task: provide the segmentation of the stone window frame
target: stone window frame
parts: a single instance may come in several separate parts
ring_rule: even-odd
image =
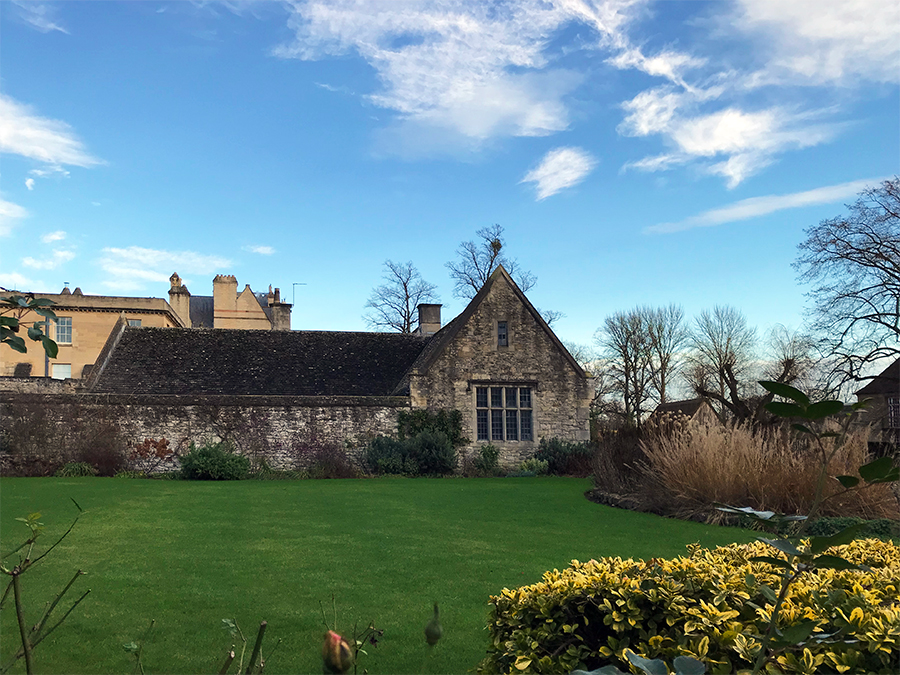
[[[508,348],[510,343],[509,336],[509,322],[505,319],[498,319],[495,323],[496,346],[499,348]]]
[[[886,423],[886,427],[890,429],[900,429],[900,397],[887,397],[886,400],[887,410]]]
[[[473,395],[473,412],[476,440],[480,442],[494,443],[515,442],[533,443],[535,438],[536,400],[537,382],[489,380],[470,381],[469,388]],[[515,391],[513,402],[510,396],[510,391]],[[515,424],[515,429],[510,428],[511,421]]]
[[[55,335],[55,342],[64,345],[71,345],[73,341],[73,324],[72,317],[68,317],[58,316],[56,320]]]

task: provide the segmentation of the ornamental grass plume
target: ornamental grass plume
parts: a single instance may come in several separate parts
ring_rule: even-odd
[[[337,675],[341,675],[348,673],[353,664],[353,653],[347,641],[339,634],[331,630],[324,634],[324,640],[322,652],[323,664],[323,673]]]

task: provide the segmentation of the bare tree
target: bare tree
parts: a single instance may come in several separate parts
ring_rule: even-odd
[[[752,419],[754,415],[747,402],[748,373],[753,361],[756,344],[756,330],[748,325],[746,319],[740,311],[730,306],[716,306],[711,310],[704,310],[696,320],[694,329],[690,338],[692,350],[687,378],[698,395],[711,399],[740,419]]]
[[[595,339],[603,352],[603,375],[610,379],[614,388],[622,398],[624,422],[626,426],[639,426],[651,395],[652,380],[651,369],[652,351],[646,324],[639,308],[626,312],[617,312],[605,319],[604,326],[595,333]]]
[[[811,323],[822,353],[830,357],[832,378],[838,383],[863,379],[868,365],[880,359],[900,356],[900,177],[896,176],[877,187],[864,190],[854,204],[848,205],[849,214],[823,221],[806,231],[807,239],[799,245],[800,254],[794,265],[800,272],[800,279],[814,286],[808,295],[812,302]]]
[[[412,262],[398,263],[388,260],[384,262],[383,284],[375,288],[366,304],[366,308],[371,309],[363,316],[369,326],[377,330],[395,331],[402,333],[412,333],[417,321],[417,305],[424,303],[435,303],[439,299],[436,293],[436,286],[425,281]]]
[[[484,285],[499,264],[503,266],[523,292],[527,292],[536,282],[536,277],[529,272],[521,269],[516,260],[507,257],[504,252],[503,227],[496,223],[493,227],[478,229],[476,240],[462,242],[456,252],[457,259],[446,264],[455,285],[453,294],[464,299],[472,299]]]
[[[566,340],[561,340],[563,345],[583,370],[587,372],[593,372],[594,368],[594,363],[597,358],[593,350],[590,346]]]
[[[560,311],[554,310],[548,310],[537,308],[535,308],[544,320],[547,325],[552,327],[555,322],[562,318],[565,318],[566,314]]]
[[[666,403],[668,389],[680,366],[683,355],[683,349],[688,339],[688,332],[684,322],[684,309],[680,306],[671,304],[664,307],[655,308],[645,307],[640,310],[643,315],[649,341],[651,353],[650,363],[652,384],[657,394],[659,403]]]

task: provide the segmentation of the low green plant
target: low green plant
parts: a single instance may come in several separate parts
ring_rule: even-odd
[[[473,460],[473,466],[481,475],[488,476],[496,475],[499,471],[499,449],[495,446],[491,444],[486,444],[481,446]]]
[[[131,470],[123,470],[115,474],[114,478],[139,479],[148,477],[145,473],[141,471]]]
[[[520,471],[530,473],[533,475],[546,475],[549,470],[549,465],[548,461],[539,459],[533,457],[525,460],[520,465]]]
[[[240,480],[246,478],[249,472],[250,462],[248,458],[234,453],[231,445],[225,441],[218,443],[208,443],[198,448],[192,443],[188,452],[180,458],[182,478],[190,480]]]
[[[414,476],[423,475],[441,475],[452,473],[456,468],[458,460],[457,452],[444,433],[424,431],[411,438],[401,440],[383,436],[375,437],[367,446],[364,455],[364,460],[368,469],[374,473]]]
[[[592,471],[592,461],[594,449],[589,442],[573,442],[555,438],[547,439],[541,438],[538,449],[533,458],[543,461],[548,463],[548,472],[553,475],[566,475],[589,476]]]
[[[55,472],[55,477],[80,477],[93,476],[97,475],[97,470],[90,464],[86,462],[68,462]]]
[[[856,517],[821,517],[810,522],[805,532],[811,536],[831,536],[851,526],[862,525],[858,535],[862,538],[874,537],[882,539],[888,539],[894,537],[900,537],[900,522],[888,519],[881,519],[867,520]]]

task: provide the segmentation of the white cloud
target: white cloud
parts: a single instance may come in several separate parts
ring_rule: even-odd
[[[68,234],[65,231],[59,230],[43,235],[40,240],[44,243],[50,243],[64,240]]]
[[[140,290],[150,283],[167,283],[170,275],[176,271],[184,278],[191,274],[209,275],[232,265],[229,259],[187,251],[167,251],[132,246],[125,248],[104,248],[97,262],[108,277],[102,282],[105,287],[126,291]]]
[[[820,204],[834,203],[856,195],[866,188],[879,184],[884,178],[859,180],[815,189],[802,192],[783,195],[770,195],[745,199],[724,207],[710,210],[675,223],[663,223],[645,228],[645,233],[667,233],[678,232],[701,227],[710,227],[726,223],[741,221],[770,214],[778,211]]]
[[[54,19],[55,7],[49,4],[28,0],[14,0],[13,4],[17,6],[19,10],[19,16],[27,23],[41,32],[48,33],[48,32],[57,31],[67,34],[70,33]]]
[[[900,82],[900,5],[894,0],[745,0],[739,0],[739,15],[735,22],[738,28],[758,35],[760,43],[771,55],[762,79],[774,82],[787,78],[804,80],[812,84],[835,82],[852,84],[856,78],[885,82]]]
[[[706,64],[706,59],[692,56],[682,52],[664,51],[652,56],[647,56],[638,48],[630,47],[623,50],[608,61],[614,66],[621,69],[634,68],[653,76],[665,78],[688,89],[691,87],[684,81],[683,75],[684,71],[698,68]]]
[[[242,246],[243,250],[253,253],[267,256],[275,254],[275,250],[273,247],[264,245],[249,245],[243,247]]]
[[[50,166],[43,171],[55,172],[66,171],[61,168],[65,165],[89,167],[104,163],[89,153],[84,145],[65,122],[35,115],[29,107],[18,102],[6,95],[0,94],[0,152],[19,155],[39,161]],[[40,170],[31,172],[35,175],[48,175]]]
[[[33,178],[29,178],[25,180],[25,183],[26,187],[29,191],[33,191],[35,182]]]
[[[23,258],[22,263],[25,267],[36,269],[41,269],[52,270],[75,258],[75,253],[70,250],[56,249],[49,257],[39,258],[29,257]]]
[[[24,207],[2,199],[0,199],[0,236],[6,236],[11,233],[17,221],[28,216],[28,212]]]
[[[675,152],[631,162],[624,167],[647,171],[656,171],[697,160],[723,158],[715,163],[705,166],[708,173],[725,177],[729,188],[733,188],[774,161],[777,155],[788,150],[814,146],[829,140],[836,134],[837,125],[809,124],[810,115],[794,114],[779,107],[750,112],[732,106],[713,113],[690,116],[678,115],[679,97],[674,94],[661,94],[658,89],[644,92],[625,104],[629,114],[620,126],[620,132],[628,132],[632,135],[662,134],[669,145],[675,146]]]
[[[596,159],[581,148],[571,147],[563,147],[548,152],[537,167],[529,172],[520,182],[534,182],[538,201],[542,200],[557,193],[566,188],[571,187],[579,183],[593,170],[597,163]]]
[[[8,273],[4,272],[0,274],[0,287],[9,290],[23,290],[32,289],[39,285],[35,281],[16,272]]]
[[[568,128],[570,118],[564,99],[582,79],[580,75],[552,67],[544,50],[549,40],[569,21],[587,22],[609,40],[628,19],[628,9],[636,0],[617,0],[598,6],[578,0],[559,0],[550,3],[534,0],[494,3],[467,3],[454,0],[436,1],[415,0],[386,4],[377,0],[312,0],[294,3],[289,25],[297,39],[272,51],[276,56],[311,60],[352,51],[358,52],[377,72],[383,88],[367,98],[377,106],[394,111],[405,121],[439,130],[448,130],[479,142],[495,136],[544,136]]]

